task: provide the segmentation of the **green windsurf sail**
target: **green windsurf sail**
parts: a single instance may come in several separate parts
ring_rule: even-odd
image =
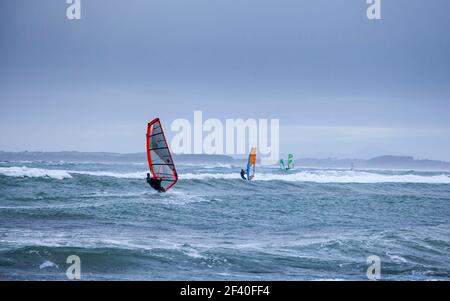
[[[294,158],[293,154],[289,154],[288,157],[288,167],[286,168],[290,169],[294,168]]]
[[[280,168],[281,170],[285,170],[286,169],[285,166],[284,161],[285,160],[281,159],[279,161]]]

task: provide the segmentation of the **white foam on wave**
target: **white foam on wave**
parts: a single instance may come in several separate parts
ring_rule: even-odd
[[[441,184],[450,184],[450,177],[445,174],[424,175],[412,174],[384,174],[375,172],[361,171],[337,170],[309,170],[305,171],[284,173],[261,172],[256,174],[254,181],[272,181],[277,180],[291,182],[341,183],[418,183]],[[23,167],[0,167],[0,174],[15,177],[42,177],[58,179],[60,180],[70,178],[75,174],[103,177],[110,177],[128,179],[140,179],[145,178],[147,171],[127,172],[97,171],[88,171],[66,170],[46,169]],[[232,179],[240,179],[239,172],[227,173],[215,173],[207,172],[205,173],[179,173],[180,180],[196,180],[219,179],[229,180]]]
[[[240,179],[240,175],[236,173],[201,173],[197,174],[191,173],[187,173],[183,174],[179,174],[179,178],[182,180],[197,180],[216,179]]]
[[[37,177],[52,178],[61,180],[67,178],[73,178],[67,171],[63,170],[55,170],[35,168],[31,168],[23,166],[24,167],[0,167],[0,174],[7,176],[14,177],[31,177],[35,178]]]
[[[40,269],[49,268],[59,268],[58,265],[50,261],[46,261],[42,263],[39,267]]]
[[[444,174],[427,176],[411,174],[401,175],[393,175],[367,172],[357,171],[325,170],[321,170],[319,171],[306,171],[290,174],[261,174],[261,180],[271,181],[272,180],[278,180],[300,182],[334,183],[439,183],[450,184],[450,177]]]
[[[77,174],[94,176],[105,177],[123,178],[130,179],[141,179],[146,177],[146,172],[141,172],[121,173],[117,172],[97,171],[68,171],[68,173],[73,174]]]
[[[303,171],[295,173],[284,174],[268,173],[259,173],[255,176],[254,181],[273,181],[275,180],[293,182],[305,182],[328,183],[419,183],[442,184],[450,184],[450,177],[444,174],[427,176],[410,174],[402,175],[389,175],[385,174],[355,171],[323,170],[318,170],[316,171]],[[240,179],[240,175],[236,173],[232,174],[216,173],[211,173],[195,174],[190,173],[180,175],[180,179],[195,179],[199,180],[210,179]]]
[[[222,168],[230,169],[234,167],[232,164],[225,164],[221,163],[217,163],[212,165],[208,165],[202,166],[207,169]]]
[[[230,169],[238,166],[228,163],[219,163],[221,162],[213,163],[190,163],[182,162],[178,164],[177,165],[177,166],[182,167],[186,167],[190,168],[191,167],[195,169],[212,169],[219,168]]]
[[[408,261],[404,258],[400,256],[396,255],[393,255],[388,253],[387,254],[392,261],[396,263],[407,263]]]
[[[145,178],[147,172],[140,172],[122,173],[118,172],[96,171],[84,171],[68,170],[46,169],[26,167],[24,166],[22,167],[0,167],[0,174],[7,176],[14,177],[30,177],[37,178],[35,177],[51,178],[60,180],[70,178],[75,174],[87,175],[103,177],[128,178],[129,179],[140,179]]]

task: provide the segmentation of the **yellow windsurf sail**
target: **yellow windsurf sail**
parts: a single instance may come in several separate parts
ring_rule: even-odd
[[[247,167],[247,171],[246,176],[247,174],[247,180],[252,180],[255,174],[256,160],[256,148],[254,147],[253,146],[249,155]]]

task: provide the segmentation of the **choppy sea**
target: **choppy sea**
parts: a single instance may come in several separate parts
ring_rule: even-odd
[[[380,258],[381,280],[450,280],[450,173],[382,170],[295,169],[285,173],[274,167],[258,167],[254,181],[247,182],[240,179],[240,166],[221,164],[178,164],[179,182],[165,194],[152,191],[144,179],[148,168],[145,163],[0,162],[0,279],[25,280],[66,280],[67,256],[76,255],[81,259],[81,279],[117,280],[295,280],[342,279],[367,280],[368,256],[375,255]]]

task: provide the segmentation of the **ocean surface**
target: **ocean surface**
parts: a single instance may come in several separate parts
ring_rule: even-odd
[[[365,280],[368,256],[375,255],[381,259],[381,280],[450,280],[450,173],[406,171],[314,169],[299,168],[286,172],[270,167],[258,167],[254,181],[246,182],[239,178],[240,166],[221,164],[177,164],[180,180],[168,193],[156,193],[145,182],[147,163],[122,164],[114,163],[23,162],[0,162],[0,279],[23,280],[66,280],[67,256],[78,255],[81,261],[81,278],[87,280],[317,280]]]

